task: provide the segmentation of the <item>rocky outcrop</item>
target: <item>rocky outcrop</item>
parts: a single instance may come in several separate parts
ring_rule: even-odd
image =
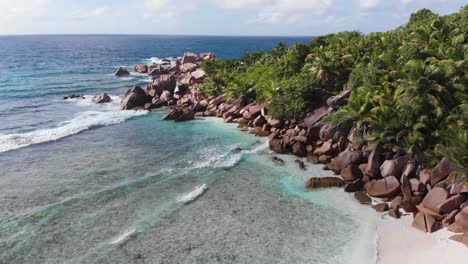
[[[198,60],[198,56],[195,54],[191,52],[186,52],[183,57],[182,60],[182,64],[189,63],[196,63]]]
[[[144,64],[136,64],[134,67],[134,72],[143,73],[147,73],[148,71],[148,66]]]
[[[103,93],[103,94],[96,96],[92,99],[92,101],[98,104],[107,103],[111,101],[111,100],[110,96],[106,93]]]
[[[122,67],[119,67],[114,73],[115,76],[126,76],[131,74],[124,68]]]
[[[138,107],[142,107],[149,101],[147,96],[145,92],[142,88],[138,86],[134,86],[134,87],[128,90],[121,101],[121,109],[123,110],[127,110],[134,109]]]

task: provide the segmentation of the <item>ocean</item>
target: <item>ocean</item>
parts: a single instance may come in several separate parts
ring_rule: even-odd
[[[377,258],[375,225],[380,220],[372,209],[356,204],[351,195],[339,190],[306,191],[303,184],[309,177],[330,175],[318,165],[307,164],[307,171],[298,170],[292,156],[279,155],[288,162],[283,166],[277,166],[271,160],[273,153],[268,150],[266,140],[237,130],[235,126],[214,118],[201,118],[185,123],[161,121],[167,111],[163,109],[153,112],[119,111],[119,101],[126,90],[133,85],[145,85],[149,76],[138,74],[118,78],[112,72],[121,65],[131,69],[137,62],[150,64],[159,58],[182,55],[185,51],[213,52],[220,58],[239,58],[245,52],[269,50],[281,41],[287,44],[310,41],[311,37],[250,37],[81,35],[77,36],[52,36],[0,36],[0,263],[273,263],[375,263]],[[97,105],[91,101],[92,96],[104,92],[112,96],[112,103]],[[86,99],[62,100],[68,94],[83,94]],[[233,151],[237,147],[244,149],[240,154]]]

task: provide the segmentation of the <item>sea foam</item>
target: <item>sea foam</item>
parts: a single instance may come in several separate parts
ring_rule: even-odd
[[[177,202],[182,203],[189,203],[195,201],[195,200],[206,192],[208,188],[206,184],[202,184],[204,185],[197,186],[195,189],[188,193],[181,195],[177,197]]]
[[[0,153],[36,144],[57,140],[69,136],[74,135],[94,127],[112,125],[124,122],[132,117],[146,114],[146,111],[120,111],[118,104],[120,98],[115,96],[111,96],[113,101],[107,104],[97,105],[91,101],[92,96],[84,96],[88,99],[73,99],[69,101],[75,103],[84,108],[93,110],[81,112],[75,115],[75,117],[69,120],[59,123],[54,127],[21,133],[11,133],[13,134],[0,135]]]

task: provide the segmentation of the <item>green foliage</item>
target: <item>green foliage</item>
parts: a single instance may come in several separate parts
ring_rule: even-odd
[[[300,118],[306,112],[323,104],[326,98],[340,92],[346,84],[352,93],[347,105],[325,119],[334,123],[353,118],[359,127],[364,123],[370,130],[370,137],[362,139],[371,144],[381,143],[388,156],[397,153],[406,153],[421,162],[429,164],[445,156],[466,169],[468,165],[467,134],[468,100],[468,6],[464,6],[458,13],[442,17],[424,8],[412,15],[408,24],[391,31],[374,33],[365,36],[358,32],[344,32],[317,37],[307,44],[296,44],[288,48],[282,42],[270,52],[260,52],[244,55],[241,61],[209,61],[202,64],[209,77],[200,90],[208,96],[226,93],[233,98],[246,95],[270,105],[269,113],[278,118]]]

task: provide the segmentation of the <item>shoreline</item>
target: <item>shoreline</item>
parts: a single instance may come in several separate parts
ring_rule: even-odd
[[[215,55],[211,53],[196,54],[188,52],[182,57],[173,57],[161,60],[159,64],[147,65],[135,65],[134,71],[149,73],[152,80],[144,90],[137,86],[128,90],[121,102],[121,109],[142,109],[149,110],[167,105],[172,111],[163,119],[178,122],[187,121],[206,116],[222,118],[226,123],[237,123],[237,127],[242,131],[262,137],[267,137],[269,149],[278,155],[289,154],[301,160],[294,160],[303,168],[306,161],[313,164],[323,164],[323,171],[330,171],[330,177],[317,177],[309,174],[310,179],[306,180],[303,191],[317,188],[344,187],[345,192],[354,194],[354,203],[359,206],[366,204],[373,210],[399,220],[403,213],[413,214],[412,230],[404,233],[413,234],[418,228],[430,233],[443,229],[442,224],[452,227],[448,230],[464,230],[465,213],[468,209],[466,199],[467,187],[455,177],[463,170],[444,158],[431,170],[423,167],[409,156],[383,157],[380,144],[372,147],[363,139],[371,132],[367,124],[359,127],[354,120],[344,120],[334,123],[323,118],[346,104],[351,92],[345,88],[341,93],[328,99],[326,105],[310,110],[304,119],[278,119],[268,115],[268,106],[246,96],[242,96],[236,99],[229,99],[225,93],[208,99],[198,89],[209,76],[200,66],[206,61],[216,59]],[[392,229],[390,224],[386,229],[380,223],[377,228],[377,251],[378,259],[386,263],[388,252],[393,252],[395,247],[390,241],[383,238],[387,233],[379,230]],[[130,74],[126,69],[120,68],[115,73],[119,76]],[[436,242],[433,246],[438,249],[442,247],[441,243]],[[405,249],[398,245],[397,252]],[[419,244],[423,241],[417,239],[415,243]],[[410,229],[408,225],[401,230]],[[415,255],[421,255],[418,249]]]

